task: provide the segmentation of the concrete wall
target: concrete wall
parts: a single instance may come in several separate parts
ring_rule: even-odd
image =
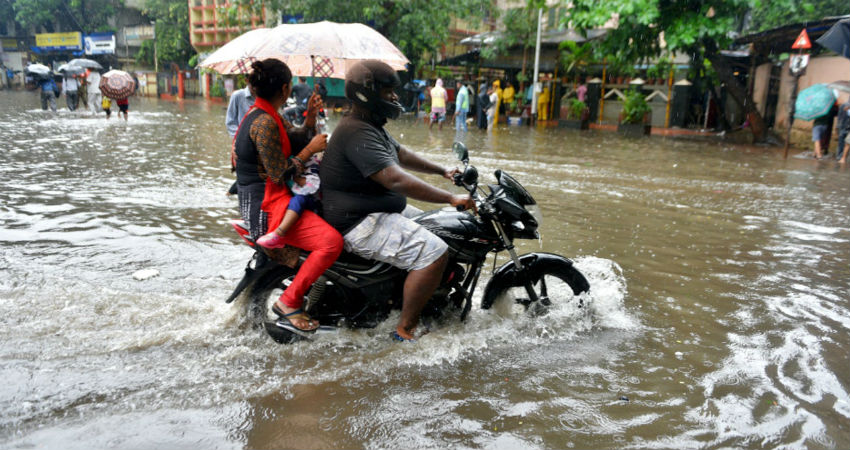
[[[762,115],[765,114],[769,83],[771,71],[773,64],[767,63],[756,68],[755,77],[756,81],[753,87],[753,99],[756,104],[757,108]]]

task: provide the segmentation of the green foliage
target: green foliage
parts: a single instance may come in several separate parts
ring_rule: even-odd
[[[568,113],[569,117],[575,120],[581,120],[583,114],[587,109],[586,103],[576,98],[570,100],[570,103],[568,107]]]
[[[673,66],[669,58],[659,58],[655,63],[655,64],[647,69],[647,77],[652,78],[667,80],[669,73]]]
[[[164,68],[170,61],[184,67],[196,53],[190,42],[189,35],[188,14],[188,2],[184,0],[146,0],[142,13],[155,21],[156,50],[159,66]],[[139,62],[154,66],[154,41],[145,41],[135,58]]]
[[[614,14],[618,15],[618,27],[610,30],[600,46],[604,55],[617,55],[618,59],[633,63],[653,58],[665,53],[685,53],[701,57],[727,47],[740,32],[748,13],[752,16],[751,30],[757,31],[798,22],[817,19],[832,15],[843,15],[848,13],[846,0],[609,0],[574,0],[565,22],[578,29],[591,29],[600,27],[610,20]],[[661,32],[667,47],[662,47]]]
[[[701,53],[703,47],[722,48],[731,43],[733,37],[731,33],[749,8],[751,0],[721,0],[710,2],[699,0],[575,0],[567,20],[580,29],[589,29],[601,27],[611,18],[613,13],[619,13],[619,27],[611,30],[601,44],[603,54],[613,55],[615,60],[633,64],[639,61],[656,57],[664,52]],[[666,48],[662,48],[662,40],[658,38],[663,31]]]
[[[448,39],[450,26],[452,19],[468,19],[479,22],[491,12],[493,2],[489,0],[350,0],[344,1],[322,0],[269,0],[264,4],[267,11],[280,10],[292,15],[302,14],[305,22],[313,22],[323,20],[345,23],[367,23],[381,33],[397,46],[414,65],[421,65],[426,54],[436,52]],[[234,4],[244,8],[261,8],[264,3],[251,0],[234,0]]]
[[[9,12],[13,13],[15,21],[24,27],[43,27],[49,31],[54,31],[58,29],[80,31],[84,33],[112,30],[108,22],[124,4],[124,0],[3,0],[0,4],[1,17],[10,17]]]
[[[585,42],[580,44],[572,41],[564,41],[559,46],[560,52],[560,62],[563,69],[566,74],[581,74],[585,73],[588,66],[598,63],[595,53],[596,50],[593,41]]]
[[[625,92],[625,97],[622,110],[623,116],[622,123],[638,124],[643,123],[645,115],[651,112],[651,108],[644,96],[639,90],[631,89]]]
[[[849,13],[847,0],[753,0],[753,7],[751,11],[751,31],[756,32],[778,27],[788,24],[823,19],[824,17],[845,15]]]
[[[210,88],[210,95],[213,97],[223,98],[225,95],[225,90],[221,82],[218,82],[213,84]]]

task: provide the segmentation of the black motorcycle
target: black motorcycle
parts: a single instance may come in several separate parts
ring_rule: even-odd
[[[500,304],[523,313],[544,314],[555,301],[575,302],[577,308],[583,306],[583,294],[589,290],[589,282],[568,258],[549,253],[516,254],[514,239],[539,239],[538,228],[541,218],[538,206],[528,191],[513,178],[501,170],[494,171],[497,184],[487,186],[489,193],[478,186],[478,170],[468,164],[468,151],[463,144],[455,143],[453,149],[464,165],[464,171],[455,176],[454,183],[466,189],[475,200],[478,214],[447,208],[423,213],[413,219],[448,243],[450,257],[440,285],[428,302],[422,314],[423,321],[446,319],[452,310],[464,321],[472,307],[474,294],[488,253],[506,251],[511,259],[493,272],[481,299],[481,308],[488,309]],[[317,331],[306,333],[277,318],[271,311],[271,306],[293,279],[298,269],[274,263],[257,250],[245,269],[245,275],[226,302],[231,303],[245,290],[250,297],[249,313],[278,342],[287,343],[310,338],[345,327],[374,328],[389,315],[392,309],[400,309],[403,285],[407,272],[384,263],[366,260],[345,252],[312,286],[307,293],[304,308],[309,315],[321,324]],[[250,246],[256,247],[242,221],[233,221],[234,228]],[[307,256],[302,254],[298,264],[302,264]]]

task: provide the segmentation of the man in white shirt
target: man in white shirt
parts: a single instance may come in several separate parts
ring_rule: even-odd
[[[226,115],[226,125],[228,133],[232,139],[236,134],[239,125],[242,119],[254,103],[255,99],[251,93],[249,87],[247,87],[234,91],[230,99]]]
[[[97,114],[101,109],[102,95],[99,86],[101,78],[100,74],[95,70],[90,70],[86,78],[87,88],[87,100],[89,109],[93,114]]]
[[[65,93],[66,97],[66,103],[69,110],[72,111],[76,110],[78,103],[78,94],[79,82],[75,76],[66,74],[63,78],[62,88]]]

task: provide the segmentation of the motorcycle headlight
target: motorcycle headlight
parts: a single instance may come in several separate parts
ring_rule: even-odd
[[[538,227],[542,227],[543,216],[542,212],[538,204],[533,204],[531,205],[526,205],[526,208],[538,223]]]

